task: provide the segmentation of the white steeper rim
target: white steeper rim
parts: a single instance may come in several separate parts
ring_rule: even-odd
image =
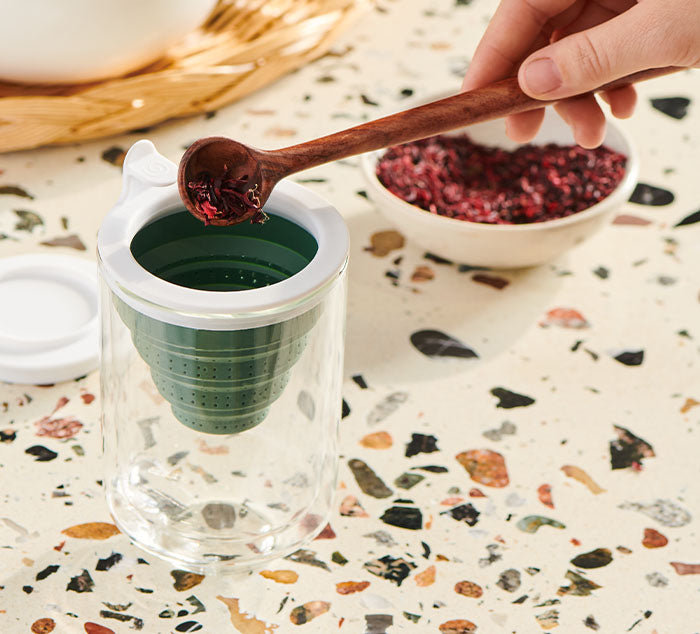
[[[113,292],[133,309],[152,318],[171,324],[205,330],[236,330],[261,326],[289,319],[304,312],[320,301],[346,266],[349,248],[349,237],[347,228],[339,213],[318,195],[295,183],[283,181],[276,186],[265,207],[266,212],[286,218],[308,231],[316,240],[319,248],[312,260],[304,269],[287,279],[266,287],[235,291],[208,291],[186,288],[163,280],[143,268],[131,253],[130,245],[137,232],[148,223],[183,209],[176,185],[177,166],[157,152],[150,141],[138,141],[129,151],[124,162],[124,188],[119,201],[108,213],[104,219],[98,235],[98,256],[101,274]]]

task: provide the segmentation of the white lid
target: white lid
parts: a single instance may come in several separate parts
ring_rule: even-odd
[[[0,381],[15,383],[46,384],[74,379],[97,368],[99,352],[98,321],[98,302],[95,263],[74,257],[50,254],[31,254],[0,259]]]

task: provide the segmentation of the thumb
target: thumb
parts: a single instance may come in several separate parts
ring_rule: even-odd
[[[678,48],[677,40],[678,34],[674,33],[671,16],[665,16],[655,7],[648,9],[649,3],[640,3],[621,14],[594,27],[567,36],[531,54],[520,67],[518,77],[521,88],[532,97],[544,99],[559,99],[587,92],[616,79],[641,70],[669,65],[676,63],[674,48]]]

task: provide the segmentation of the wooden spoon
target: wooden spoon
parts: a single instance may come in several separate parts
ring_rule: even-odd
[[[213,225],[231,225],[253,218],[259,213],[256,208],[241,208],[234,217],[207,217],[197,208],[188,185],[205,174],[214,179],[225,177],[236,180],[246,178],[242,192],[249,192],[256,197],[255,203],[259,208],[264,205],[278,181],[297,172],[346,157],[424,138],[472,124],[539,108],[555,102],[535,99],[523,93],[515,76],[484,87],[459,94],[378,119],[326,136],[300,144],[272,151],[256,149],[225,137],[208,137],[197,140],[185,152],[179,164],[178,187],[180,195],[187,210],[199,219]],[[593,92],[608,90],[681,70],[675,67],[665,67],[638,72],[600,87]]]

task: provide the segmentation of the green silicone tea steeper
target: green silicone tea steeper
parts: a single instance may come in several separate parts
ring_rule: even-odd
[[[347,254],[347,230],[336,213],[328,213],[299,203],[307,191],[294,191],[295,185],[285,182],[279,193],[282,205],[277,204],[264,225],[241,224],[229,227],[205,226],[186,212],[173,194],[177,166],[158,154],[150,141],[140,141],[131,148],[124,162],[124,184],[121,197],[102,225],[98,241],[103,276],[113,292],[116,311],[129,329],[134,346],[149,368],[156,389],[170,404],[175,418],[189,428],[211,434],[233,434],[258,426],[286,387],[291,369],[305,350],[308,333],[314,326],[321,310],[320,303],[308,300],[343,269]]]
[[[156,152],[150,141],[138,141],[125,156],[122,195],[103,220],[97,237],[100,293],[102,478],[108,507],[115,524],[139,547],[169,561],[175,568],[210,575],[257,566],[301,549],[325,527],[334,504],[339,456],[337,438],[340,421],[349,236],[340,214],[319,196],[300,185],[282,180],[264,207],[270,219],[263,225],[205,226],[184,210],[176,185],[177,166]]]

